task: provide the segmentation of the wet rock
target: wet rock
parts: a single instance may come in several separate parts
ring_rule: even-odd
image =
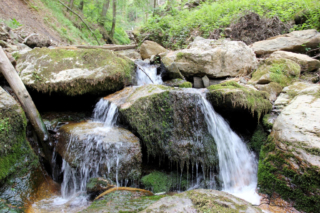
[[[162,65],[164,68],[166,72],[166,77],[169,79],[173,79],[178,78],[185,79],[184,77],[179,70],[177,65],[175,64],[174,60],[169,57],[165,57],[166,55],[175,54],[172,52],[160,54],[161,58]]]
[[[99,178],[91,178],[88,182],[86,186],[87,193],[97,193],[97,194],[107,190],[107,189],[111,188],[111,181],[105,180],[107,179]]]
[[[148,85],[138,88],[127,88],[105,98],[118,106],[123,122],[128,124],[133,131],[139,136],[147,150],[148,155],[161,158],[168,157],[169,161],[179,162],[182,167],[187,161],[198,162],[207,168],[216,166],[218,161],[216,151],[216,146],[213,138],[208,131],[206,123],[204,121],[204,116],[198,104],[201,97],[195,90],[190,89],[190,93],[184,92],[180,89],[175,89],[161,85]]]
[[[320,173],[320,125],[319,121],[320,113],[319,109],[320,105],[320,85],[301,83],[296,83],[284,89],[288,101],[275,121],[271,134],[267,142],[263,145],[262,150],[263,155],[260,156],[258,178],[260,190],[269,195],[277,192],[284,199],[292,203],[294,207],[298,210],[306,212],[317,212],[320,206],[320,193],[319,189],[320,185],[319,177]]]
[[[140,212],[145,213],[160,212],[164,211],[169,213],[178,212],[186,212],[190,213],[205,212],[250,212],[263,213],[260,209],[245,201],[225,192],[213,190],[197,189],[199,190],[195,190],[189,191],[169,197],[166,197],[161,199],[147,208]]]
[[[275,52],[280,50],[293,52],[300,53],[305,53],[307,52],[307,48],[311,48],[313,49],[317,47],[320,43],[320,33],[313,29],[312,30],[296,31],[292,32],[288,34],[276,36],[263,41],[259,41],[254,43],[250,46],[256,54],[257,56],[261,56]]]
[[[66,162],[67,161],[72,168],[87,169],[91,172],[97,172],[97,175],[115,180],[125,180],[123,179],[137,180],[141,174],[141,167],[142,157],[139,139],[127,130],[120,128],[111,128],[103,127],[103,123],[83,122],[80,123],[73,123],[62,126],[59,131],[60,135],[56,149],[56,150]]]
[[[166,82],[165,80],[164,85],[173,87],[188,88],[192,88],[192,83],[189,82],[181,79],[175,79],[167,81]]]
[[[152,55],[157,55],[159,54],[168,51],[165,48],[155,42],[147,40],[143,42],[140,48],[140,52],[142,60],[151,58]]]
[[[204,85],[202,79],[198,77],[193,77],[194,88],[204,88]]]
[[[59,49],[35,48],[33,50],[21,55],[17,61],[17,68],[20,73],[21,71],[21,78],[27,88],[39,91],[40,92],[50,94],[51,92],[55,92],[71,96],[86,94],[93,94],[110,93],[118,90],[131,83],[135,75],[134,68],[134,63],[130,60],[123,57],[111,51],[105,50],[88,50],[84,49],[74,50]]]
[[[84,213],[101,213],[108,212],[112,213],[125,212],[139,212],[157,201],[166,196],[145,196],[147,195],[141,192],[127,191],[116,191],[106,195],[102,198],[93,202],[88,208],[82,211]]]
[[[274,102],[282,91],[282,86],[279,84],[274,82],[270,82],[272,83],[262,85],[258,85],[258,84],[254,86],[260,91],[264,91],[270,94],[269,99],[272,102]]]
[[[275,82],[279,84],[283,87],[287,86],[294,82],[296,80],[297,80],[300,75],[301,69],[299,65],[295,62],[289,59],[283,59],[285,58],[277,59],[272,58],[264,61],[252,75],[252,79],[249,82],[253,84],[268,84],[271,82]]]
[[[38,158],[31,147],[26,138],[26,130],[27,120],[23,110],[17,102],[5,91],[0,86],[0,203],[5,203],[4,205],[0,204],[0,212],[8,212],[14,209],[18,212],[23,211],[25,207],[38,198],[37,194],[42,186],[43,182],[46,182],[44,175],[41,170]]]
[[[223,40],[204,39],[200,37],[197,37],[194,42],[190,44],[188,48],[169,53],[161,58],[163,60],[169,62],[164,64],[168,70],[173,63],[185,77],[191,77],[195,76],[200,77],[206,75],[210,78],[232,77],[242,75],[246,75],[256,68],[257,64],[257,60],[253,51],[247,46],[243,42]]]
[[[319,67],[320,69],[320,61],[312,58],[307,55],[294,53],[290,52],[282,51],[277,51],[273,53],[272,53],[269,58],[282,58],[289,59],[297,63],[301,66],[301,71],[303,72],[307,72],[317,70]]]

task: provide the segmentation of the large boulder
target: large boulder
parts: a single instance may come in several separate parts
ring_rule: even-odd
[[[142,87],[125,88],[125,89],[105,98],[120,107],[119,111],[124,123],[128,124],[133,131],[138,134],[142,143],[146,148],[148,155],[162,159],[167,158],[171,161],[183,167],[186,162],[200,163],[207,168],[218,166],[218,161],[215,142],[212,136],[208,131],[204,116],[198,104],[201,98],[201,94],[192,89],[189,93],[184,90],[160,85],[147,85]]]
[[[289,85],[299,78],[301,71],[301,67],[295,62],[289,59],[281,58],[271,58],[264,61],[252,75],[252,79],[248,82],[255,84],[268,84],[271,82],[275,82],[279,84],[284,87]]]
[[[72,168],[83,169],[86,165],[91,172],[95,172],[98,167],[98,176],[105,176],[113,180],[125,180],[123,179],[137,180],[141,174],[141,167],[142,157],[139,139],[127,130],[120,128],[111,128],[103,127],[103,123],[85,122],[78,123],[72,123],[65,125],[60,128],[60,136],[57,143],[56,150]]]
[[[39,195],[45,197],[46,191],[40,192],[41,190],[45,190],[50,181],[48,177],[48,183],[41,169],[38,158],[31,147],[26,138],[26,129],[27,121],[24,112],[18,103],[5,91],[0,86],[0,212],[25,212],[25,209],[34,201],[39,198]]]
[[[173,65],[186,77],[191,77],[195,76],[202,77],[206,75],[210,78],[232,77],[241,75],[245,75],[256,69],[258,63],[254,53],[247,45],[242,42],[236,41],[220,40],[204,39],[200,37],[197,37],[194,42],[190,44],[188,48],[169,53],[162,57],[162,61],[166,61],[164,64],[170,72]]]
[[[267,142],[263,145],[260,157],[258,177],[259,186],[261,191],[271,196],[273,193],[277,193],[284,199],[293,203],[296,209],[306,212],[317,212],[320,207],[320,126],[319,118],[320,116],[320,86],[316,85],[296,84],[292,86],[291,91],[286,88],[289,101],[275,121],[271,134]]]
[[[161,53],[168,51],[163,47],[155,42],[147,40],[143,42],[140,48],[140,53],[143,60],[151,58],[151,56],[160,54]]]
[[[297,63],[301,66],[301,71],[305,72],[314,71],[320,68],[320,61],[312,58],[307,55],[303,54],[294,53],[285,51],[277,51],[273,53],[272,53],[269,58],[282,58],[289,59]]]
[[[213,190],[198,189],[196,190],[189,191],[169,197],[165,197],[156,202],[141,212],[144,213],[152,213],[165,212],[169,213],[182,212],[192,213],[201,212],[233,212],[262,213],[262,210],[245,201],[225,192]]]
[[[256,42],[251,45],[250,46],[256,54],[257,56],[261,56],[275,52],[280,50],[293,52],[300,53],[306,53],[308,48],[317,48],[320,43],[320,33],[313,29],[312,30],[296,31],[292,32],[288,34],[278,36],[267,39],[268,40],[260,41]]]
[[[130,60],[111,51],[106,50],[80,49],[69,50],[65,49],[60,49],[36,48],[18,57],[17,64],[17,68],[20,74],[20,76],[26,87],[44,93],[58,92],[59,93],[72,96],[86,94],[102,94],[113,92],[123,88],[125,86],[131,84],[135,74],[134,63]]]
[[[238,130],[238,132],[246,133],[250,134],[255,130],[257,122],[263,115],[268,113],[272,109],[272,105],[269,100],[269,93],[262,91],[258,91],[254,88],[242,86],[237,83],[233,81],[229,81],[208,87],[208,92],[206,96],[207,100],[212,104],[215,110],[228,120],[231,126],[234,130]],[[246,121],[246,125],[242,125],[244,120]]]

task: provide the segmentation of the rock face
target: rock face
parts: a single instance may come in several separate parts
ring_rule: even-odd
[[[34,153],[26,138],[26,129],[27,121],[24,112],[18,103],[6,92],[0,87],[0,212],[23,212],[26,207],[35,199],[37,199],[37,194],[41,185],[45,180],[41,170],[38,158]]]
[[[230,122],[231,127],[234,129],[244,133],[248,131],[253,132],[256,127],[257,122],[263,115],[268,113],[272,109],[272,105],[269,100],[269,94],[266,92],[262,92],[249,88],[242,86],[237,83],[233,81],[223,83],[219,84],[208,87],[208,92],[206,96],[207,100],[213,105],[214,109]],[[242,124],[243,120],[246,120],[245,128],[243,124]]]
[[[256,54],[258,56],[260,56],[272,53],[279,50],[294,52],[299,53],[304,53],[306,52],[306,48],[315,48],[319,45],[320,41],[320,33],[315,30],[305,30],[303,31],[295,31],[288,34],[278,36],[267,39],[268,40],[260,41],[256,42],[251,45],[250,46]]]
[[[147,40],[143,42],[140,48],[140,53],[143,60],[151,58],[151,56],[160,54],[161,53],[168,51],[163,47],[155,42]]]
[[[36,90],[45,93],[56,92],[72,96],[86,94],[103,94],[116,91],[131,83],[135,75],[134,68],[134,63],[130,60],[123,57],[111,51],[105,50],[87,50],[83,49],[75,50],[37,48],[20,56],[17,62],[17,68],[20,72],[20,76],[27,88]]]
[[[187,162],[191,161],[200,163],[208,168],[217,166],[217,160],[216,146],[213,138],[208,131],[206,123],[204,122],[204,116],[198,104],[201,98],[200,94],[191,89],[189,93],[179,89],[175,89],[161,85],[147,85],[139,88],[127,88],[113,95],[106,97],[106,99],[119,106],[119,111],[124,123],[127,123],[133,131],[138,135],[150,156],[163,158],[166,157],[171,161],[180,163],[182,167]]]
[[[320,61],[312,58],[307,55],[294,53],[290,52],[282,51],[277,51],[273,53],[272,53],[269,58],[282,58],[289,59],[297,63],[301,66],[301,71],[303,72],[307,72],[317,70],[319,67],[320,69]]]
[[[242,75],[246,75],[256,68],[257,64],[257,60],[253,51],[242,42],[236,41],[220,40],[204,39],[200,37],[197,37],[194,42],[189,45],[188,49],[186,49],[168,53],[162,60],[167,61],[172,63],[164,63],[169,71],[173,62],[181,73],[186,77],[190,77],[195,76],[202,77],[206,75],[210,78],[232,77]]]
[[[164,197],[141,212],[145,213],[168,212],[166,213],[183,212],[193,213],[202,212],[243,212],[262,213],[262,211],[251,204],[245,201],[227,193],[221,191],[211,190],[199,189],[195,190],[189,191],[169,197]]]
[[[299,65],[295,62],[289,59],[282,58],[278,59],[279,58],[275,59],[271,58],[264,61],[259,67],[252,75],[252,80],[251,78],[250,83],[257,84],[268,84],[271,82],[275,82],[279,84],[284,87],[290,85],[295,79],[297,80],[300,75],[301,69]]]
[[[258,177],[259,185],[262,192],[269,194],[278,193],[283,199],[294,202],[294,207],[305,212],[317,212],[320,207],[320,123],[319,121],[320,113],[319,109],[320,105],[320,86],[316,85],[301,83],[297,83],[289,87],[285,88],[287,100],[285,107],[275,121],[271,135],[268,140],[263,146],[260,157]]]
[[[84,122],[80,123],[73,123],[62,126],[60,130],[60,135],[56,150],[69,164],[73,168],[89,169],[89,171],[95,172],[98,167],[98,176],[106,176],[113,180],[120,179],[118,180],[126,179],[137,180],[141,174],[141,167],[142,157],[139,139],[127,130],[119,128],[104,128],[102,123]]]

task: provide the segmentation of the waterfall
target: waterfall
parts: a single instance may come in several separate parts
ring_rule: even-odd
[[[98,133],[93,135],[87,135],[87,138],[80,144],[77,143],[78,138],[71,136],[68,144],[67,151],[71,150],[77,153],[77,155],[74,161],[79,162],[79,169],[73,168],[64,160],[63,161],[62,169],[63,175],[63,182],[61,186],[61,191],[62,197],[67,198],[81,192],[85,193],[86,189],[86,184],[90,178],[103,176],[107,176],[104,174],[100,174],[100,167],[106,164],[107,170],[109,175],[112,166],[116,168],[116,182],[119,186],[118,174],[119,158],[119,154],[122,144],[118,143],[104,144],[103,139]],[[93,122],[104,123],[103,127],[95,127],[92,131],[92,133],[107,132],[113,127],[115,126],[118,115],[118,110],[116,105],[106,100],[102,99],[96,104],[93,114]]]
[[[163,83],[162,79],[161,74],[157,75],[157,67],[148,63],[141,61],[137,61],[136,64],[137,64],[136,73],[137,82],[137,86],[142,86],[148,84],[152,84],[152,82],[153,81],[154,84],[161,84]],[[151,82],[150,77],[152,80],[152,81]]]
[[[248,150],[245,144],[242,140],[236,133],[232,131],[228,123],[218,114],[207,100],[201,95],[199,102],[201,109],[205,116],[205,121],[207,124],[209,133],[214,137],[218,152],[219,164],[219,169],[220,171],[219,176],[222,183],[222,190],[255,204],[260,204],[260,196],[256,193],[257,181],[257,163],[254,154]]]

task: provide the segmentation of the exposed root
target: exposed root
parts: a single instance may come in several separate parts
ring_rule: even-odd
[[[112,192],[117,191],[137,191],[142,192],[148,194],[148,196],[152,196],[155,195],[151,192],[147,190],[137,188],[123,187],[118,187],[114,186],[113,188],[109,189],[98,196],[93,200],[97,200],[102,197]]]

